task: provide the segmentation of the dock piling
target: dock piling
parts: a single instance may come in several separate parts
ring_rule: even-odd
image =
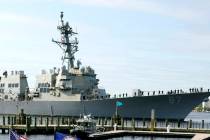
[[[167,127],[169,122],[168,123],[168,119],[166,119],[165,122],[165,127]]]
[[[121,129],[124,130],[124,120],[125,119],[121,118]]]
[[[14,124],[17,124],[16,119],[17,119],[15,115],[14,117]]]
[[[150,126],[151,124],[150,130],[153,131],[154,131],[155,123],[155,110],[153,108],[151,111],[151,122]]]
[[[13,126],[14,124],[14,117],[12,115],[10,118],[10,125]]]
[[[178,122],[177,127],[180,128],[180,120],[178,120]]]
[[[5,116],[3,116],[3,125],[5,125]]]
[[[69,122],[67,122],[69,127],[71,124],[71,118],[69,116],[67,121]]]
[[[102,128],[104,125],[104,119],[102,117],[101,121],[102,123]]]
[[[31,120],[29,119],[31,119],[30,116],[27,116],[26,119],[26,131],[25,129],[26,133],[30,131]]]
[[[8,119],[8,125],[10,125],[10,117],[9,115],[7,121]]]
[[[54,124],[54,119],[52,115],[51,118],[51,125]]]
[[[60,124],[60,119],[58,115],[57,120],[57,125],[59,128]]]
[[[189,128],[192,128],[192,120],[189,120]]]
[[[44,124],[43,123],[43,118],[44,117],[40,116],[40,125]]]
[[[135,128],[135,120],[136,119],[132,118],[132,129],[134,132]]]
[[[202,120],[202,129],[204,129],[204,120]]]
[[[34,126],[37,127],[37,117],[35,115],[34,122]]]
[[[47,116],[46,121],[46,131],[48,131],[49,119]]]
[[[145,127],[145,120],[144,117],[142,121],[143,121],[142,124],[143,122],[143,127]]]

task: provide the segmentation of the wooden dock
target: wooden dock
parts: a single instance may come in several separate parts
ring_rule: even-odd
[[[112,137],[132,135],[150,136],[169,137],[187,137],[193,138],[193,140],[209,138],[209,135],[205,135],[210,133],[210,123],[205,123],[204,121],[198,122],[192,122],[191,120],[187,122],[165,120],[159,121],[155,120],[151,121],[149,120],[139,119],[131,118],[133,119],[120,118],[116,127],[117,131],[113,131],[114,129],[114,124],[117,122],[111,118],[107,118],[104,117],[100,118],[95,118],[96,122],[97,122],[97,126],[104,128],[104,132],[98,133],[91,135],[91,138],[101,138]],[[36,134],[53,134],[57,131],[69,134],[70,130],[74,128],[75,123],[78,117],[68,116],[59,116],[29,115],[22,113],[15,115],[10,114],[6,115],[0,115],[0,133],[8,133],[10,128],[11,129],[15,130],[19,133]],[[167,126],[170,126],[170,130],[171,131],[167,132]]]
[[[70,125],[59,125],[61,126],[53,125],[48,125],[50,126],[42,125],[38,125],[35,127],[36,126],[28,127],[25,125],[0,125],[1,132],[2,134],[9,133],[9,131],[10,129],[15,130],[19,133],[36,134],[54,134],[54,132],[59,131],[64,133],[68,133],[71,131],[69,130],[73,128],[73,126],[72,125],[68,126]]]

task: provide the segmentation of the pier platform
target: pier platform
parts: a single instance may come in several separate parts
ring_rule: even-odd
[[[185,138],[193,138],[193,140],[199,140],[210,139],[210,123],[202,121],[200,122],[194,122],[191,120],[187,121],[173,120],[156,120],[134,119],[136,118],[129,119],[125,118],[121,118],[115,129],[114,127],[116,123],[112,118],[107,118],[104,117],[100,118],[93,118],[97,123],[97,127],[102,127],[104,131],[99,133],[92,134],[90,137],[92,139],[101,139],[113,137],[132,136],[151,136],[162,137]],[[0,133],[4,134],[9,132],[9,129],[13,129],[19,133],[25,133],[30,135],[33,134],[53,134],[56,132],[60,132],[68,134],[73,127],[74,129],[75,122],[78,118],[71,116],[46,116],[38,115],[40,116],[24,114],[20,115],[14,115],[10,114],[6,115],[5,114],[0,116]],[[168,128],[170,125],[170,129]]]
[[[116,131],[110,131],[99,133],[97,133],[90,135],[90,138],[95,139],[104,139],[116,137],[129,136],[147,136],[164,137],[181,138],[191,138],[195,136],[195,134],[193,133],[189,133],[175,132],[171,132],[167,133],[167,132],[149,131],[139,131],[123,130],[118,130]]]
[[[198,133],[199,134],[195,134],[195,136],[190,140],[209,140],[210,138],[210,134],[206,134]]]

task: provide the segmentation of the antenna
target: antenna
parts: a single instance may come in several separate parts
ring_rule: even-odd
[[[66,61],[67,59],[68,71],[72,68],[74,68],[74,62],[75,58],[74,55],[78,50],[78,40],[75,36],[75,38],[72,37],[78,33],[76,32],[74,32],[68,22],[64,22],[63,17],[64,17],[64,13],[62,12],[61,11],[60,18],[61,25],[58,25],[57,28],[60,32],[61,36],[60,41],[56,41],[53,39],[52,38],[52,42],[56,43],[63,51],[64,52],[63,54],[63,58],[62,62],[64,63],[65,59]]]

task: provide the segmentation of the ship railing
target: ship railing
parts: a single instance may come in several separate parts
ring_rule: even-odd
[[[123,98],[132,97],[147,96],[152,96],[167,95],[182,94],[192,94],[197,93],[210,92],[210,89],[196,88],[191,88],[186,90],[182,89],[178,89],[165,91],[161,90],[155,91],[144,91],[138,90],[138,92],[135,92],[131,95],[126,94],[128,93],[118,94],[119,95],[115,94],[114,95],[112,98]]]

